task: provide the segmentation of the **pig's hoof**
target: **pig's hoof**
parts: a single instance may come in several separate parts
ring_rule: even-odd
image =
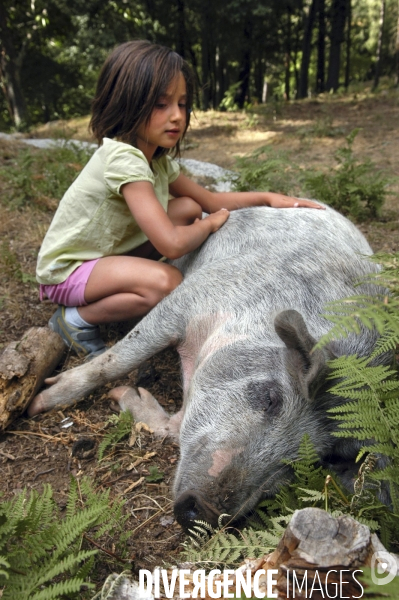
[[[123,397],[127,392],[131,392],[135,393],[133,389],[134,388],[132,388],[128,386],[121,386],[111,390],[108,394],[108,397],[112,400],[117,403],[120,403]]]
[[[45,400],[42,393],[39,394],[35,396],[35,397],[30,404],[27,409],[27,413],[29,417],[32,417],[42,412],[44,412],[49,409],[47,408]]]
[[[125,404],[122,399],[126,399],[126,396],[132,394],[135,396],[137,395],[133,388],[132,388],[127,385],[122,385],[119,387],[115,388],[109,392],[108,391],[108,396],[112,401],[110,405],[110,409],[114,412],[121,412],[121,410],[126,410]]]

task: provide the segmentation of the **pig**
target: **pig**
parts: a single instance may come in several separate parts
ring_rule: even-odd
[[[223,513],[236,520],[248,513],[262,498],[273,496],[293,474],[286,462],[295,459],[303,434],[308,433],[321,459],[352,481],[355,460],[359,447],[355,440],[344,441],[331,436],[337,425],[327,415],[327,409],[346,401],[328,394],[328,359],[347,354],[369,355],[375,343],[375,333],[368,331],[329,343],[322,349],[311,350],[332,325],[322,315],[326,303],[356,294],[377,294],[378,288],[368,282],[356,287],[357,282],[379,268],[365,258],[373,253],[364,236],[348,219],[328,207],[324,210],[253,207],[232,212],[226,224],[195,251],[173,262],[185,275],[182,284],[165,298],[119,342],[102,355],[89,362],[46,381],[51,385],[35,398],[29,409],[31,415],[77,401],[97,387],[122,376],[156,353],[170,345],[177,346],[181,361],[184,398],[182,408],[176,415],[168,415],[151,394],[142,388],[118,387],[110,395],[137,420],[146,422],[159,437],[168,435],[180,442],[180,457],[174,482],[175,516],[186,531],[196,520],[204,520],[215,526]]]

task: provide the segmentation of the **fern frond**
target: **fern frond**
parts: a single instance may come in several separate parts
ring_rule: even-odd
[[[88,558],[76,572],[75,577],[83,581],[86,581],[94,566],[95,561],[96,553],[93,552],[92,556]]]
[[[299,499],[305,502],[314,502],[323,501],[325,496],[322,492],[315,490],[308,489],[304,488],[298,488],[298,490],[303,492],[307,495],[303,496],[300,496]]]
[[[46,563],[44,567],[45,573],[38,577],[34,583],[34,587],[38,587],[50,581],[59,575],[65,572],[71,572],[76,565],[97,554],[97,550],[84,550],[86,551],[81,551],[76,554],[70,554],[61,560],[58,560],[56,556],[52,556]]]
[[[219,565],[224,567],[237,565],[245,557],[259,557],[275,548],[281,538],[266,531],[256,531],[252,529],[245,529],[237,534],[230,533],[230,530],[215,531],[214,535],[200,548],[190,542],[184,544],[185,549],[183,553],[186,560],[197,565],[204,564],[215,566]]]
[[[53,541],[55,548],[53,555],[56,558],[62,555],[70,545],[86,531],[95,525],[98,519],[102,514],[105,509],[101,506],[92,506],[81,511],[72,517],[64,520],[61,525],[54,534]]]
[[[372,442],[374,451],[385,453],[389,446],[392,450],[388,453],[389,458],[393,456],[392,452],[399,450],[399,436],[397,426],[399,422],[399,381],[395,380],[396,372],[384,365],[370,366],[368,358],[361,358],[354,356],[344,356],[330,361],[332,372],[330,378],[343,378],[329,390],[334,395],[355,400],[329,410],[332,418],[341,421],[339,427],[342,431],[334,433],[337,437],[353,437],[363,440],[376,440],[377,446]]]
[[[316,348],[320,348],[332,341],[343,337],[347,337],[350,333],[356,334],[360,334],[363,326],[371,330],[375,329],[380,335],[385,335],[389,330],[395,336],[399,335],[399,321],[398,317],[399,303],[398,299],[381,295],[381,297],[373,296],[359,295],[329,303],[324,307],[328,311],[322,316],[334,324],[330,331],[322,337],[316,345]]]
[[[65,513],[67,518],[71,517],[76,513],[77,507],[79,503],[79,494],[77,481],[72,475],[70,479],[70,484]]]
[[[37,593],[30,597],[29,600],[58,600],[67,594],[70,594],[80,592],[83,585],[87,589],[94,589],[95,585],[88,583],[76,578],[72,578],[67,581],[56,583],[49,587]]]
[[[387,326],[386,329],[377,341],[374,350],[370,357],[370,361],[380,355],[394,351],[399,345],[399,332],[394,331]],[[398,314],[398,322],[399,320],[399,312]]]
[[[128,516],[122,516],[122,506],[116,501],[110,502],[108,493],[95,493],[94,484],[82,479],[81,486],[87,494],[77,496],[78,482],[72,482],[68,505],[67,517],[59,519],[58,509],[52,497],[52,488],[45,485],[42,494],[33,491],[28,494],[25,489],[17,498],[0,503],[0,585],[5,585],[2,598],[8,600],[59,599],[67,595],[78,593],[82,586],[91,587],[85,580],[94,563],[94,556],[98,554],[98,550],[80,550],[83,534],[94,527],[103,531],[118,530],[114,517],[119,514],[121,529]],[[108,519],[111,512],[112,520]],[[3,553],[7,558],[3,560]]]
[[[9,576],[8,571],[2,569],[2,567],[7,568],[11,567],[5,557],[1,556],[0,557],[0,585],[2,585],[1,581],[2,577],[6,579],[9,579]]]
[[[281,539],[282,531],[284,531],[283,526],[277,534],[275,530],[271,531],[263,530],[265,531],[256,531],[249,529],[245,529],[241,532],[242,538],[246,546],[244,553],[244,557],[257,557],[267,553],[275,549]]]
[[[108,422],[113,425],[107,433],[105,434],[103,439],[99,445],[98,452],[98,461],[103,460],[105,453],[110,446],[114,446],[130,434],[131,432],[134,421],[132,414],[128,411],[122,411],[117,415],[113,415]]]

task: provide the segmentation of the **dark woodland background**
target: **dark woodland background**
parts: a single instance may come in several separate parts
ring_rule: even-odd
[[[270,99],[298,99],[325,92],[335,93],[369,80],[376,89],[382,76],[389,78],[392,85],[398,85],[399,63],[399,0],[98,0],[1,0],[0,5],[0,72],[2,93],[0,97],[0,129],[24,129],[35,123],[71,118],[88,113],[98,72],[107,54],[115,45],[131,39],[143,38],[172,47],[192,64],[198,83],[196,107],[202,109],[240,109],[263,103]]]

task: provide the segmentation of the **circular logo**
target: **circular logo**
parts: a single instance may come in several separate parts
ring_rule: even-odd
[[[398,566],[394,557],[388,551],[379,551],[374,553],[371,560],[371,577],[374,584],[383,585],[390,583],[396,575],[398,570]]]

